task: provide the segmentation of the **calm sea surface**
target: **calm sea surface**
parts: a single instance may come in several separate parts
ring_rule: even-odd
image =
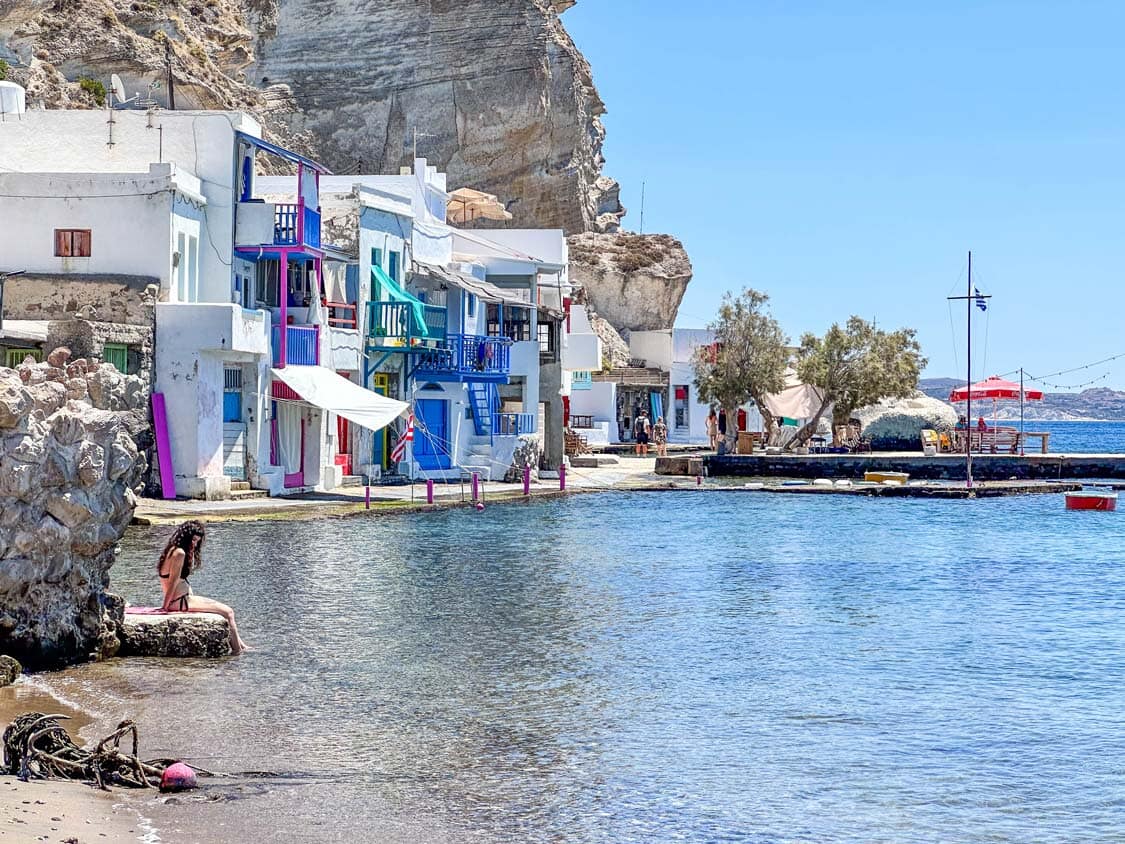
[[[205,568],[192,578],[196,591],[232,602],[257,653],[212,663],[136,660],[83,667],[46,678],[54,689],[95,709],[101,727],[136,716],[147,755],[180,754],[215,770],[276,775],[227,781],[157,813],[174,840],[652,842],[681,841],[823,842],[852,841],[1121,842],[1125,828],[1125,514],[1066,513],[1058,495],[971,502],[891,500],[705,492],[584,496],[557,502],[390,518],[222,525],[210,528]],[[113,574],[116,587],[136,603],[153,603],[159,594],[153,565],[168,530],[132,531]]]
[[[1120,421],[1108,422],[1048,422],[1027,420],[1024,426],[1025,431],[1045,431],[1050,433],[1050,450],[1055,453],[1125,453],[1125,422]],[[1005,420],[994,424],[1018,427],[1018,421]],[[1038,448],[1037,441],[1032,444]]]

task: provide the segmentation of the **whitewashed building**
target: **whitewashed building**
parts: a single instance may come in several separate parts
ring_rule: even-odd
[[[0,122],[0,144],[6,166],[19,173],[0,173],[0,270],[36,269],[80,281],[110,274],[151,280],[157,291],[155,389],[163,398],[164,415],[154,420],[157,443],[165,439],[178,495],[222,499],[238,481],[272,493],[337,486],[344,473],[336,461],[329,404],[350,401],[348,414],[372,426],[395,407],[367,400],[367,391],[350,392],[336,372],[359,373],[359,327],[340,323],[327,306],[322,274],[333,254],[320,240],[318,180],[324,169],[312,161],[261,140],[259,124],[243,113],[229,112],[67,111],[28,111],[18,120]],[[269,203],[256,188],[257,169],[264,155],[279,159],[298,170],[299,195],[293,203]]]

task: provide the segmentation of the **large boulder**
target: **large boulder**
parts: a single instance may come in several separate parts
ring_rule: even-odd
[[[195,657],[210,658],[225,656],[231,653],[228,622],[222,616],[210,613],[133,614],[126,611],[121,630],[121,656]]]
[[[880,451],[921,451],[921,430],[949,431],[955,427],[958,417],[957,412],[948,404],[918,392],[906,399],[888,399],[859,410],[852,415],[861,422],[863,436],[869,440],[873,449]]]
[[[693,274],[691,262],[681,242],[670,235],[643,235],[620,232],[607,234],[588,233],[573,235],[568,239],[570,258],[570,281],[583,289],[586,303],[599,315],[620,332],[663,330],[673,328],[680,303]]]
[[[10,654],[31,669],[47,668],[116,653],[122,601],[106,590],[115,547],[130,522],[146,464],[129,433],[136,427],[136,412],[120,413],[96,409],[83,401],[68,398],[70,379],[87,383],[91,376],[106,403],[124,407],[124,378],[101,367],[87,371],[81,361],[68,365],[65,350],[52,351],[49,363],[22,363],[18,371],[0,367],[0,652]]]

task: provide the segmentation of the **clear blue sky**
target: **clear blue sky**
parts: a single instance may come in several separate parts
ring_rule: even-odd
[[[964,293],[966,252],[972,248],[977,286],[994,297],[988,319],[978,319],[973,344],[983,349],[987,330],[987,363],[974,351],[974,374],[1001,372],[1021,366],[1038,375],[1125,352],[1125,75],[1125,2],[1029,2],[860,3],[711,0],[580,0],[562,19],[590,62],[607,109],[606,173],[621,181],[627,228],[637,230],[642,181],[647,182],[644,229],[680,236],[692,257],[696,274],[681,308],[679,326],[704,326],[724,291],[750,285],[770,294],[775,315],[793,338],[856,313],[886,327],[915,326],[930,362],[926,375],[964,375],[964,305],[951,314],[945,296]],[[1099,385],[1125,388],[1124,360],[1056,381],[1068,384],[1109,374]]]

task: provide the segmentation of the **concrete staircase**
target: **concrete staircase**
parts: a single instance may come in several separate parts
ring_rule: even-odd
[[[252,489],[248,481],[232,481],[231,486],[231,500],[235,500],[239,501],[266,498],[269,496],[268,491]]]
[[[461,464],[462,468],[468,472],[477,472],[483,480],[492,480],[493,470],[498,470],[492,459],[492,447],[488,436],[476,436],[471,439],[466,455]]]

